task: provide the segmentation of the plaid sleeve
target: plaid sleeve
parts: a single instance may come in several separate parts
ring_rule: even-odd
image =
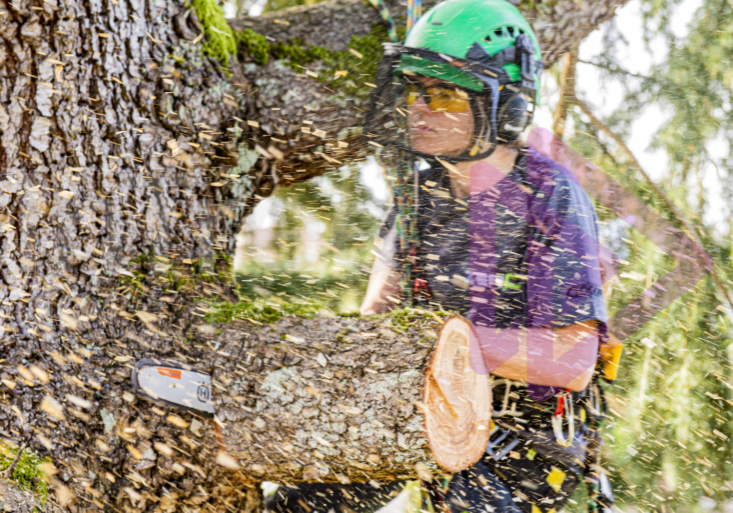
[[[607,314],[602,285],[600,250],[598,238],[597,215],[589,196],[569,171],[545,157],[530,153],[528,161],[528,179],[535,190],[530,208],[531,224],[536,227],[534,240],[528,246],[529,275],[534,271],[540,298],[544,298],[546,304],[552,304],[551,320],[553,327],[565,327],[585,321],[596,320],[601,324],[601,331],[605,332]],[[550,314],[545,310],[545,320],[549,320]]]

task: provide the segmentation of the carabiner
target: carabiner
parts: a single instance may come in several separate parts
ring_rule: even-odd
[[[515,417],[519,417],[523,415],[523,412],[516,412],[517,403],[513,402],[510,410],[509,407],[509,403],[511,392],[511,388],[513,384],[519,384],[508,379],[500,379],[494,381],[492,385],[492,389],[501,384],[505,384],[505,391],[501,411],[492,413],[492,417],[501,417],[506,415]]]
[[[552,418],[552,426],[556,441],[561,447],[569,447],[573,442],[575,433],[574,414],[574,408],[570,392],[563,392],[558,395],[558,406]],[[566,439],[563,429],[563,418],[565,415],[568,419],[568,436]],[[567,402],[567,407],[564,406]]]

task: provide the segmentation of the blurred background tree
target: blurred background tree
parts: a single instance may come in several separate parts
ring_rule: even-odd
[[[673,1],[642,0],[624,8],[635,12],[639,25],[626,28],[622,15],[602,28],[603,51],[584,59],[582,44],[577,70],[580,78],[591,67],[597,88],[578,87],[577,95],[587,102],[605,126],[631,146],[634,139],[647,139],[650,152],[642,159],[644,148],[637,144],[637,156],[678,211],[682,212],[714,261],[723,285],[731,289],[731,156],[729,143],[731,110],[732,5],[721,0]],[[733,459],[731,455],[733,391],[733,340],[728,303],[711,276],[707,276],[627,341],[619,379],[609,392],[611,412],[605,426],[605,461],[622,510],[691,511],[733,511]],[[653,191],[627,154],[577,107],[570,107],[565,140],[679,229],[684,228],[660,196]],[[603,234],[624,261],[609,298],[611,313],[644,290],[671,268],[672,261],[641,235],[618,222],[611,213],[599,208]],[[620,97],[613,109],[604,104],[611,91]],[[639,26],[642,32],[634,44],[632,31]],[[638,68],[645,52],[648,64]]]
[[[260,203],[249,217],[240,235],[234,264],[243,297],[264,299],[278,304],[294,302],[333,313],[352,313],[357,311],[364,293],[371,264],[374,239],[385,212],[388,191],[382,170],[371,157],[367,162],[345,165],[339,171],[287,188],[279,189],[276,194]]]

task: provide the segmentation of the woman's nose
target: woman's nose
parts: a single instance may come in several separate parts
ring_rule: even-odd
[[[425,99],[422,95],[420,95],[413,105],[412,108],[417,110],[417,109],[426,111],[430,111],[430,109]]]

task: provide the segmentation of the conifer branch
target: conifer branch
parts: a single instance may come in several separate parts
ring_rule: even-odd
[[[553,132],[559,139],[563,139],[567,116],[567,107],[572,104],[573,99],[575,96],[575,82],[577,55],[577,47],[564,55],[561,59],[561,69],[559,79],[559,99],[553,115]]]
[[[592,124],[613,140],[641,174],[645,180],[655,192],[664,202],[680,223],[687,236],[695,242],[701,247],[703,247],[702,243],[695,232],[675,205],[663,191],[659,188],[645,171],[630,149],[619,135],[613,132],[608,126],[595,116],[587,104],[575,96],[571,97],[573,98],[568,97],[568,102],[577,105],[586,116],[588,116]],[[729,306],[733,311],[733,301],[716,270],[714,263],[710,268],[714,280],[718,288],[727,300]]]

